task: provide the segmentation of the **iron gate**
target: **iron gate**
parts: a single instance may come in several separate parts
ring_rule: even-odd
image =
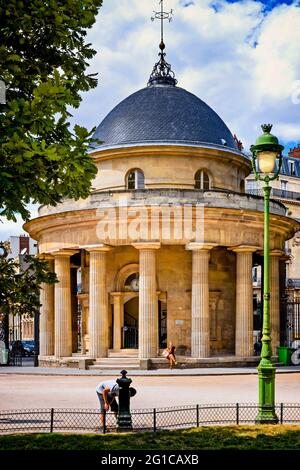
[[[281,301],[281,338],[281,344],[284,346],[291,347],[294,340],[300,340],[300,297],[288,293]]]
[[[127,349],[137,349],[138,347],[138,328],[134,327],[124,326],[122,329],[122,348]]]

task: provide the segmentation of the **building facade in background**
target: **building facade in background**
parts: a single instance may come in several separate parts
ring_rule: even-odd
[[[272,188],[271,196],[274,200],[278,200],[286,206],[288,216],[300,222],[300,146],[289,150],[287,157],[284,155],[282,167],[278,180],[272,182]],[[300,232],[297,232],[293,238],[286,242],[286,255],[288,256],[286,265],[287,273],[287,287],[295,290],[295,294],[300,293]],[[252,173],[246,180],[246,192],[253,194],[262,195],[262,191],[260,182],[256,182]]]
[[[285,251],[281,259],[281,278],[280,301],[281,330],[281,343],[287,346],[291,346],[294,340],[300,340],[300,231],[297,231],[293,237],[285,243]],[[288,154],[283,157],[282,167],[278,179],[272,182],[271,198],[281,202],[286,208],[286,214],[300,223],[300,146],[289,150]],[[253,270],[254,292],[254,324],[256,325],[255,334],[259,338],[262,320],[262,260],[258,260]],[[246,179],[246,192],[250,194],[262,196],[263,192],[260,181],[255,181],[254,175],[251,173]]]

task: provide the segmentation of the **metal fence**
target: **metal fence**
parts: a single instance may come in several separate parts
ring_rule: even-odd
[[[274,198],[293,200],[300,200],[300,192],[297,192],[291,191],[275,188],[271,188],[271,198],[276,197]],[[246,188],[245,192],[248,194],[259,196],[264,196],[263,189],[254,189]]]
[[[280,302],[281,322],[281,344],[285,346],[292,347],[292,343],[296,340],[300,339],[300,301],[299,297],[291,298],[288,297]]]
[[[156,431],[168,429],[182,429],[210,425],[254,424],[258,413],[258,404],[241,404],[206,404],[187,406],[131,410],[133,431]],[[104,423],[100,425],[100,415],[99,410],[91,409],[50,409],[15,410],[0,411],[0,434],[6,434],[22,432],[62,432],[66,431],[81,432],[95,432],[104,433],[117,431],[117,419],[113,413],[106,413],[104,417]],[[300,404],[282,404],[276,404],[276,412],[280,424],[300,424]]]

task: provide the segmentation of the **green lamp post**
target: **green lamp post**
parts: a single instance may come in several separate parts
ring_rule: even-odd
[[[270,322],[270,292],[269,269],[269,207],[271,187],[269,186],[270,181],[277,179],[282,165],[282,153],[284,146],[280,145],[277,138],[270,133],[272,128],[272,124],[265,124],[261,126],[264,133],[256,140],[255,145],[252,145],[250,149],[252,153],[252,168],[256,179],[264,182],[263,192],[264,194],[264,279],[263,302],[263,319],[262,340],[261,359],[258,367],[259,389],[259,410],[256,422],[260,424],[277,424],[278,420],[275,410],[275,368],[272,362],[271,329]]]

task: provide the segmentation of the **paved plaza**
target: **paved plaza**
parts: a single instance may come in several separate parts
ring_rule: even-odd
[[[207,403],[236,403],[257,402],[258,392],[258,380],[256,375],[252,374],[244,375],[184,376],[132,376],[133,386],[139,391],[132,401],[132,408],[146,408]],[[98,383],[107,379],[111,380],[113,376],[63,375],[65,376],[6,374],[1,373],[0,378],[0,410],[32,408],[98,408],[98,403],[95,388]],[[276,402],[295,403],[300,402],[300,372],[281,373],[276,376]]]

